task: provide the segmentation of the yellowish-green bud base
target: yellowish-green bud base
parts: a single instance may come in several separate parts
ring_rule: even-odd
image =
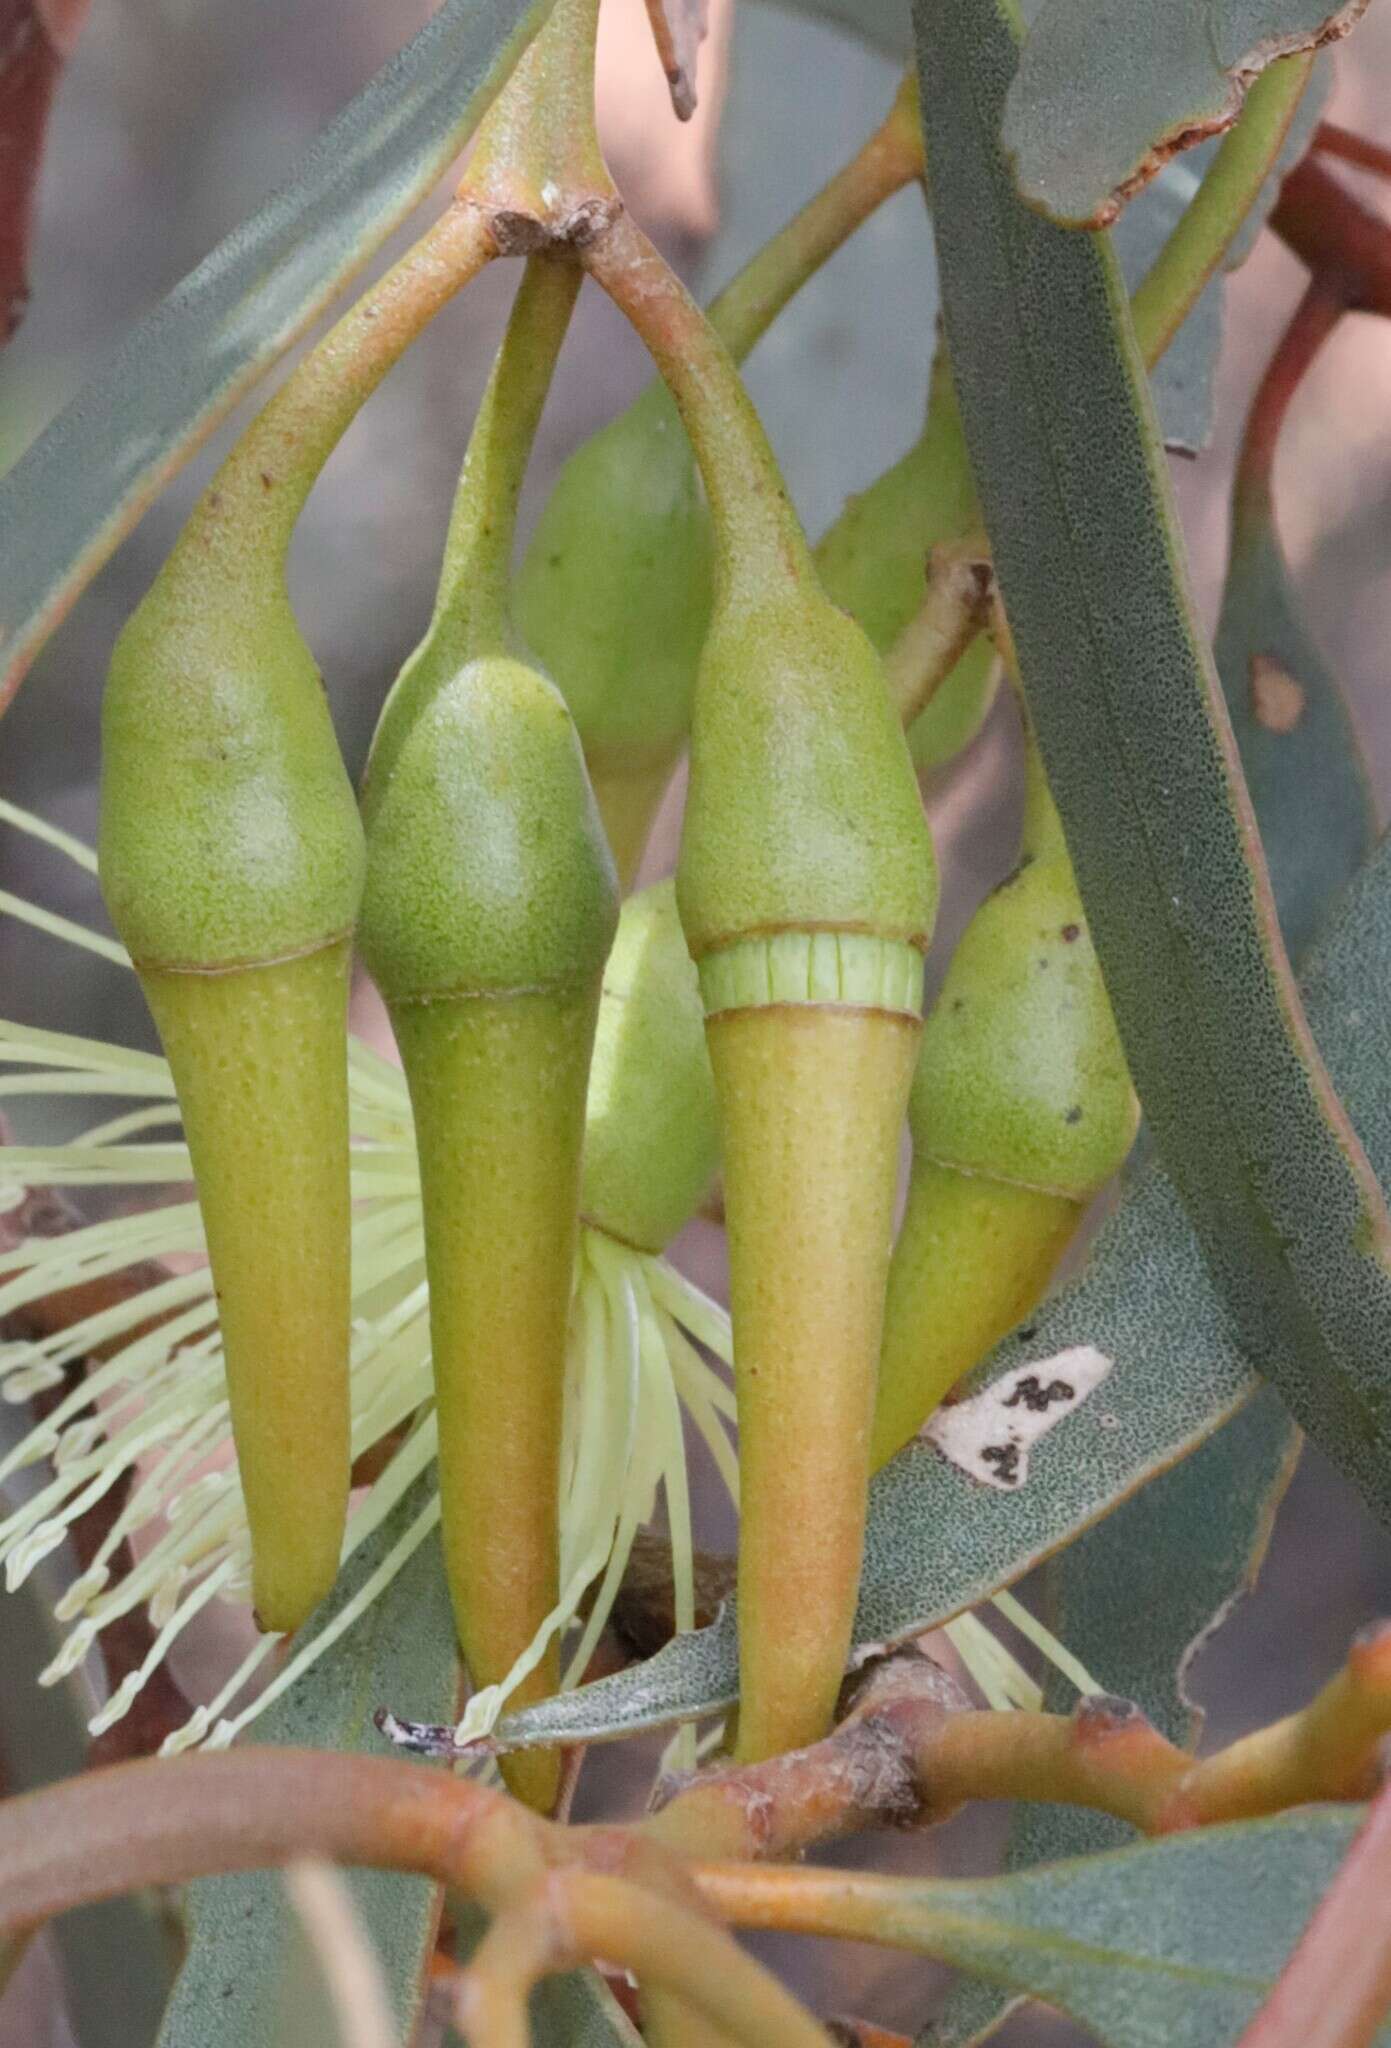
[[[941,993],[928,1019],[909,1112],[915,1152],[969,1172],[1086,1201],[1123,1164],[1135,1136],[1138,1108],[1072,873],[1064,851],[1026,861],[977,911],[956,949]]]
[[[502,1681],[558,1601],[559,1474],[567,1325],[573,1276],[586,1083],[598,1001],[598,981],[579,989],[393,1006],[392,1014],[412,1099],[421,1171],[437,1410],[444,1555],[460,1643],[475,1688]],[[559,1761],[553,1752],[523,1752],[503,1765],[512,1792],[543,1811],[555,1804]],[[559,1689],[558,1651],[554,1644],[512,1697],[519,1706]]]
[[[869,933],[834,931],[789,931],[749,939],[707,954],[699,964],[700,985],[707,1017],[729,1010],[788,1004],[827,1005],[902,1012],[916,1019],[921,1015],[924,977],[923,955],[916,947]]]
[[[738,1612],[741,1674],[738,1755],[751,1761],[817,1740],[830,1725],[850,1644],[863,1547],[872,1412],[892,1230],[898,1150],[920,1027],[905,1015],[797,1005],[731,1011],[710,1020],[708,1035],[721,1113],[741,1462]]]
[[[295,959],[217,975],[142,972],[141,979],[175,1079],[204,1222],[223,1335],[231,1418],[252,1543],[253,1603],[262,1628],[296,1629],[332,1587],[338,1568],[349,1489],[349,1135],[346,1066],[347,944],[338,943]]]
[[[920,1158],[915,1160],[904,1218],[890,1268],[871,1457],[875,1471],[915,1436],[954,1385],[1035,1307],[1085,1211],[1085,1205],[1067,1197],[974,1176]]]

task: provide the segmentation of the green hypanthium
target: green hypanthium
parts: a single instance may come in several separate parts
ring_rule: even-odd
[[[437,217],[306,349],[221,458],[113,646],[101,709],[98,847],[3,798],[0,821],[69,860],[117,936],[5,892],[0,910],[138,980],[159,1051],[0,1019],[0,1092],[25,1099],[0,1201],[0,1566],[0,2024],[46,1994],[25,1946],[71,1906],[107,1905],[58,1929],[67,2009],[43,2023],[86,2048],[410,2048],[445,2031],[476,2048],[809,2048],[833,2035],[730,1931],[757,1928],[875,1942],[955,1966],[947,2001],[836,2020],[834,2039],[966,2048],[1035,1996],[1114,2048],[1367,2048],[1390,2037],[1391,1635],[1341,1571],[1342,1486],[1380,1573],[1391,1514],[1391,861],[1344,696],[1304,624],[1278,530],[1284,416],[1346,313],[1391,314],[1391,226],[1344,183],[1339,161],[1391,180],[1391,149],[1319,119],[1358,0],[804,2],[821,30],[783,20],[780,74],[732,97],[742,170],[787,182],[779,120],[815,123],[839,31],[880,49],[882,118],[703,309],[626,208],[595,118],[601,0],[445,0],[424,30],[327,130],[274,200],[216,249],[0,480],[0,701],[159,489],[460,161]],[[475,416],[427,423],[462,459],[428,621],[377,631],[371,745],[350,770],[288,580],[292,544],[318,477],[378,384],[457,294],[495,263],[517,281]],[[824,294],[820,372],[853,425],[866,392],[834,256],[893,200],[859,275],[917,241],[936,312],[892,339],[913,370],[888,467],[840,479],[843,510],[810,540],[740,369],[778,322],[783,376],[809,375],[803,288]],[[1265,231],[1309,273],[1241,433],[1215,660],[1194,610],[1165,444],[1193,447],[1219,332],[1223,279]],[[1290,1716],[1197,1757],[1192,1657],[1258,1570],[1304,1431],[1323,1455],[1317,1600],[1341,1646],[1279,1637]],[[837,1836],[940,1822],[980,1798],[1017,1803],[999,1873],[963,1881],[802,1862]],[[593,351],[581,289],[633,330],[656,376],[522,499],[544,409]],[[55,50],[28,17],[49,68],[14,82],[4,248],[19,263]],[[607,1812],[582,1764],[589,1744],[665,1732],[654,1782]],[[697,7],[648,0],[676,112],[708,90]],[[969,874],[960,852],[988,797],[1000,821]],[[80,1128],[53,1122],[62,1097],[109,1103]],[[216,1598],[226,1626],[173,1659]]]

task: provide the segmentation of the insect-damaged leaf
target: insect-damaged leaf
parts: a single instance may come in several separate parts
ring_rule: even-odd
[[[1297,1456],[1299,1434],[1273,1392],[1267,1388],[1188,1459],[1155,1480],[1053,1560],[1045,1576],[1048,1624],[1104,1689],[1137,1703],[1156,1727],[1183,1747],[1197,1740],[1201,1719],[1183,1687],[1185,1662],[1259,1570],[1276,1508]],[[1112,1817],[1062,1805],[1019,1804],[1011,1819],[1006,1865],[1016,1872],[1113,1847],[1134,1837],[1131,1828]],[[962,2048],[985,2037],[1004,2017],[1016,1994],[969,1975],[957,1980],[923,2038],[933,2048]],[[1052,1668],[1043,1686],[1046,1710],[1066,1713],[1076,1699],[1075,1689]]]
[[[1140,0],[1046,0],[1029,29],[1018,70],[1003,107],[1002,139],[1024,198],[1054,219],[1075,226],[1104,226],[1175,153],[1233,124],[1250,81],[1275,58],[1324,45],[1347,34],[1365,10],[1365,0]]]
[[[1323,916],[1330,893],[1344,880],[1371,836],[1374,816],[1372,793],[1342,693],[1305,626],[1288,575],[1267,489],[1241,493],[1234,506],[1230,555],[1214,652],[1258,818],[1290,951],[1295,957],[1307,946]]]
[[[1298,1435],[1272,1390],[1266,1390],[1189,1459],[1151,1484],[1050,1561],[1045,1579],[1049,1624],[1105,1689],[1137,1702],[1157,1728],[1181,1745],[1197,1740],[1198,1719],[1183,1685],[1188,1660],[1259,1567],[1271,1522],[1297,1451]],[[1285,582],[1267,485],[1247,480],[1236,504],[1233,546],[1217,654],[1265,847],[1286,942],[1296,959],[1373,842],[1374,823],[1365,775],[1339,691],[1300,629]],[[1013,1816],[1005,1856],[1010,1869],[1020,1869],[1115,1845],[1130,1831],[1109,1817],[1066,1807],[1025,1804]],[[923,2039],[934,2048],[961,2048],[988,2037],[1012,2003],[1011,1995],[976,1978],[959,1977]],[[1310,695],[1299,718],[1284,731],[1270,732],[1251,697],[1248,666],[1257,648],[1277,650],[1305,680]],[[1071,1705],[1072,1688],[1052,1669],[1044,1685],[1046,1707],[1061,1712]],[[1130,222],[1147,205],[1147,194],[1124,217]]]

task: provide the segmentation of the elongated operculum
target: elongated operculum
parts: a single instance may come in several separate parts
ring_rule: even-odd
[[[416,710],[404,735],[382,728],[385,775],[370,765],[366,802],[369,859],[360,944],[390,1008],[412,1097],[422,1175],[446,1563],[461,1645],[475,1686],[501,1680],[557,1603],[559,1463],[567,1319],[573,1273],[586,1088],[602,970],[617,918],[616,883],[573,724],[557,691],[540,673],[502,654],[473,658]],[[541,1807],[554,1802],[558,1761],[537,1751],[508,1762],[512,1789]],[[557,1689],[554,1641],[515,1697],[524,1702]]]
[[[99,870],[111,917],[133,956],[170,1061],[187,1132],[221,1318],[232,1423],[251,1536],[255,1612],[264,1628],[295,1629],[333,1585],[340,1552],[349,1483],[349,1247],[346,1052],[347,953],[364,871],[361,827],[315,664],[296,627],[277,569],[215,531],[180,546],[117,642],[104,703]]]
[[[695,701],[691,786],[678,880],[682,918],[700,970],[721,1120],[741,1453],[739,1754],[752,1759],[813,1741],[828,1725],[845,1669],[862,1555],[870,1430],[892,1227],[898,1146],[920,1031],[921,957],[935,909],[935,868],[910,762],[873,651],[857,628],[809,586],[731,592],[717,614]]]
[[[1062,836],[1045,793],[1036,779],[1024,859],[976,914],[961,940],[923,1037],[909,1111],[914,1153],[907,1205],[890,1272],[873,1445],[875,1469],[908,1442],[957,1381],[1036,1305],[1093,1196],[1121,1166],[1135,1137],[1138,1111]]]

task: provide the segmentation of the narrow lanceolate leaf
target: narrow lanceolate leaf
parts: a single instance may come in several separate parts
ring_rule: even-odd
[[[344,1636],[257,1723],[253,1741],[273,1745],[381,1752],[372,1716],[385,1701],[430,1724],[453,1720],[458,1702],[458,1662],[438,1538],[430,1537]],[[282,2048],[284,1985],[295,1969],[294,1936],[280,1874],[269,1872],[202,1880],[186,1894],[189,1948],[160,2032],[158,2048]],[[427,1966],[439,1923],[441,1889],[423,1878],[356,1870],[346,1880],[355,1914],[381,1963],[398,2034],[408,2041],[419,2014]],[[430,1503],[431,1479],[418,1483],[346,1567],[317,1627],[329,1628]]]
[[[849,1908],[835,1902],[837,1931],[851,1918],[856,1928],[873,1924],[875,1938],[955,1964],[1007,1990],[1041,1997],[1082,2024],[1103,2048],[1231,2048],[1265,1997],[1357,1830],[1364,1808],[1312,1807],[1268,1820],[1203,1830],[984,1883],[846,1880]],[[812,1911],[781,1923],[801,1927],[824,1922]],[[808,1891],[821,1873],[806,1873]]]
[[[881,1472],[872,1491],[856,1642],[900,1641],[939,1624],[1015,1580],[1203,1443],[1249,1399],[1259,1384],[1215,1290],[1178,1196],[1162,1172],[1153,1166],[1138,1177],[1099,1236],[1084,1272],[999,1346],[984,1370],[987,1380],[1027,1365],[1051,1378],[1060,1354],[1089,1346],[1113,1363],[1097,1390],[1033,1449],[1028,1476],[1016,1490],[1003,1491],[970,1478],[925,1441],[910,1447]],[[1328,1063],[1362,1128],[1374,1166],[1391,1176],[1391,1009],[1384,997],[1391,966],[1391,842],[1387,839],[1359,876],[1304,982],[1310,1017]],[[678,1638],[645,1664],[503,1720],[498,1733],[509,1742],[598,1740],[725,1708],[736,1694],[733,1618],[726,1612],[710,1628]]]
[[[1375,828],[1372,792],[1343,696],[1304,623],[1289,578],[1267,496],[1256,494],[1255,501],[1237,505],[1231,551],[1214,652],[1252,797],[1262,828],[1271,876],[1290,953],[1297,959],[1314,935],[1332,893],[1360,857]],[[1268,816],[1280,819],[1278,833],[1266,826]]]
[[[242,394],[310,324],[446,169],[547,11],[550,0],[446,0],[426,27],[318,137],[284,187],[227,238],[130,334],[115,356],[0,481],[0,710],[8,702],[38,648],[152,499]]]
[[[1246,1348],[1301,1422],[1385,1517],[1391,1514],[1391,1222],[1371,1171],[1321,1066],[1290,975],[1219,685],[1193,620],[1164,462],[1113,256],[1104,237],[1053,228],[1017,199],[996,130],[1018,48],[1003,0],[917,0],[923,95],[947,324],[966,433],[1029,700],[1131,1069],[1161,1155],[1184,1201]]]
[[[1017,74],[1003,105],[1003,142],[1024,199],[1058,221],[1075,226],[1103,226],[1114,220],[1129,197],[1152,178],[1177,152],[1233,124],[1248,85],[1269,63],[1282,56],[1319,47],[1347,34],[1366,9],[1366,0],[1163,0],[1046,0],[1029,29]]]

